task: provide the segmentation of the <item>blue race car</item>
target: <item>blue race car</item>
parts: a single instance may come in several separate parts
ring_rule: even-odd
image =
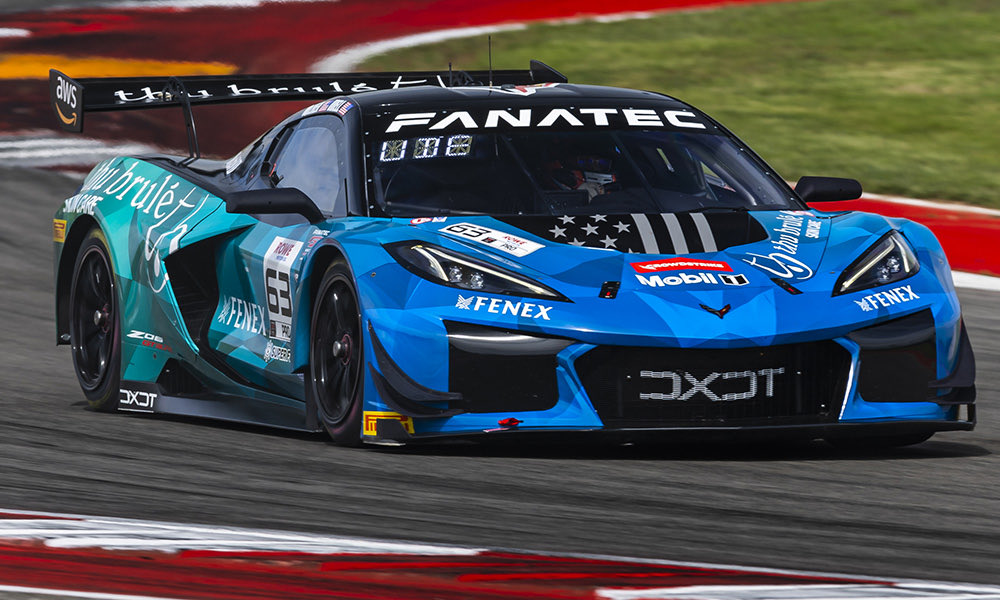
[[[191,148],[188,157],[157,155],[115,158],[98,164],[54,216],[57,343],[71,345],[75,371],[90,405],[97,410],[179,414],[329,433],[336,444],[396,444],[458,436],[588,432],[625,439],[656,437],[788,436],[843,444],[900,445],[921,442],[940,430],[971,430],[975,423],[974,359],[944,253],[929,229],[913,222],[857,212],[820,212],[805,203],[857,198],[861,185],[850,179],[803,177],[793,189],[725,127],[689,104],[658,93],[568,83],[557,71],[535,61],[524,71],[372,73],[74,80],[55,70],[49,76],[53,108],[64,129],[81,132],[86,112],[175,106],[183,109]],[[225,163],[201,158],[191,108],[202,103],[289,100],[319,101],[289,116]]]

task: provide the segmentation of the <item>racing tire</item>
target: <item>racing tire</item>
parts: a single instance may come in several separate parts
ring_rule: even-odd
[[[839,449],[846,450],[871,450],[888,449],[919,444],[931,438],[935,432],[916,432],[903,434],[877,436],[833,437],[825,438],[826,442]]]
[[[86,236],[76,256],[70,292],[70,342],[75,373],[90,407],[98,411],[113,412],[117,410],[121,370],[121,343],[119,305],[117,283],[106,238],[100,229],[94,228]]]
[[[313,305],[310,343],[309,388],[320,421],[335,444],[346,446],[358,446],[362,443],[361,434],[362,423],[364,343],[361,314],[351,273],[346,264],[339,261],[331,264],[324,273]]]

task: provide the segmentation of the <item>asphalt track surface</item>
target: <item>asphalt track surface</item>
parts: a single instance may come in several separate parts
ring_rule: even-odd
[[[1000,497],[996,485],[1000,471],[1000,435],[993,408],[1000,393],[1000,322],[994,293],[959,291],[979,366],[980,424],[974,432],[944,433],[917,447],[874,453],[845,453],[822,444],[693,446],[457,445],[392,450],[339,448],[328,444],[323,436],[294,434],[187,419],[100,414],[87,410],[73,374],[68,348],[54,346],[50,220],[57,203],[72,193],[78,183],[56,172],[0,168],[0,306],[3,362],[0,383],[0,508],[87,514],[535,550],[580,552],[976,583],[1000,583]]]

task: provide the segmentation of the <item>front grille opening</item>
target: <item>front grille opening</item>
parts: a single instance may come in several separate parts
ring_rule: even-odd
[[[935,379],[937,365],[935,340],[932,338],[923,342],[902,347],[885,349],[862,349],[860,359],[859,392],[865,402],[901,402],[934,401],[936,390],[929,389],[929,383]]]
[[[850,365],[850,353],[833,341],[737,349],[687,349],[602,346],[590,351],[576,361],[575,368],[595,409],[607,427],[745,426],[812,424],[834,422],[838,418],[845,391]]]
[[[570,344],[570,340],[506,329],[445,321],[449,337],[449,391],[462,393],[468,412],[478,413],[540,411],[551,409],[558,402],[557,353]]]

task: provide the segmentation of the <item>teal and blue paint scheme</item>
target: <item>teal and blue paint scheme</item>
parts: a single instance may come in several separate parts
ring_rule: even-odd
[[[489,120],[472,111],[434,131],[435,110],[454,115],[462,105],[555,111],[567,93],[591,101],[589,115],[610,114],[649,101],[682,136],[696,124],[750,152],[706,115],[672,98],[562,84],[519,94],[425,87],[356,94],[294,113],[227,163],[160,156],[114,158],[100,163],[55,214],[58,335],[71,344],[69,299],[77,251],[88,230],[103,231],[117,284],[121,368],[117,409],[210,417],[307,431],[336,430],[335,403],[323,406],[320,361],[331,366],[331,377],[352,378],[341,418],[352,422],[341,442],[402,443],[440,437],[527,432],[644,434],[783,434],[832,439],[919,440],[941,430],[970,429],[974,426],[974,364],[945,254],[931,232],[920,224],[863,213],[812,210],[770,171],[765,175],[786,204],[689,210],[600,209],[593,197],[589,209],[502,212],[444,209],[395,212],[381,183],[404,140],[422,140],[424,156],[439,144],[462,149]],[[336,118],[334,147],[316,137],[314,153],[337,154],[338,178],[315,214],[290,201],[286,210],[275,209],[282,161],[311,117]],[[330,304],[356,316],[359,324],[335,335],[319,331],[320,304],[326,293],[356,296],[356,305]],[[889,268],[884,282],[851,287],[863,269]],[[506,290],[468,283],[462,269],[492,281],[514,282]],[[346,287],[325,287],[333,265],[348,274]],[[249,197],[274,198],[272,206],[240,204]],[[423,257],[431,256],[438,273],[420,272]],[[653,112],[628,117],[648,129]],[[332,354],[317,354],[317,335]],[[333,317],[342,327],[353,315]],[[502,142],[516,148],[514,133]]]

